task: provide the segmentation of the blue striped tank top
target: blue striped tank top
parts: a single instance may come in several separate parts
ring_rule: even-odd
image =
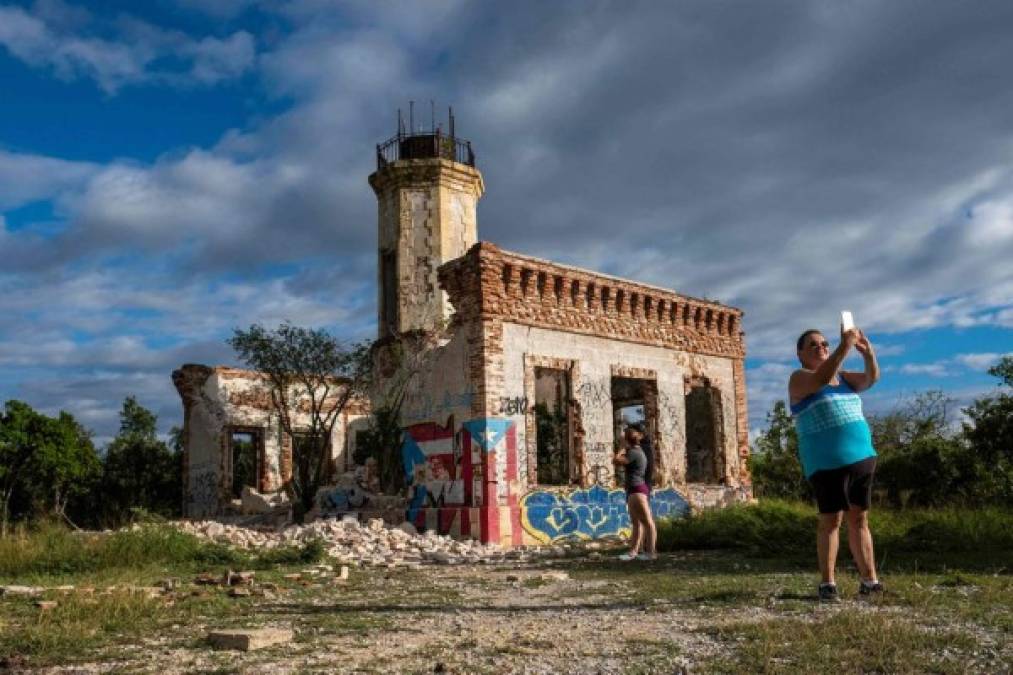
[[[871,432],[863,414],[861,398],[841,377],[838,386],[826,385],[819,391],[790,406],[798,437],[800,459],[804,473],[807,478],[817,471],[840,468],[877,455],[872,444]]]

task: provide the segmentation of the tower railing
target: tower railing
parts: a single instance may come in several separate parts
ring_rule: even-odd
[[[442,132],[438,127],[436,130],[416,133],[402,132],[376,146],[377,156],[377,170],[381,169],[393,162],[400,160],[441,158],[475,167],[475,155],[470,142]]]

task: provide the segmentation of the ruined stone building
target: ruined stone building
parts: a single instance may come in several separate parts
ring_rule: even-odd
[[[331,448],[337,473],[347,476],[328,499],[330,509],[361,511],[397,500],[397,517],[438,532],[514,545],[613,535],[628,529],[629,519],[611,458],[625,422],[642,419],[655,448],[654,509],[657,515],[678,515],[692,508],[724,504],[750,496],[742,311],[661,288],[510,252],[478,239],[477,206],[485,188],[469,143],[436,131],[398,135],[377,148],[377,171],[368,177],[378,202],[378,337],[389,342],[408,332],[430,331],[439,337],[424,353],[401,410],[406,494],[381,499],[370,493],[368,471],[352,462],[357,430],[364,426],[369,405],[360,401],[337,426]],[[246,481],[261,491],[277,490],[289,475],[292,440],[284,438],[269,408],[250,386],[258,375],[234,369],[187,365],[173,375],[184,402],[188,515],[218,514]],[[236,466],[254,466],[237,479]]]

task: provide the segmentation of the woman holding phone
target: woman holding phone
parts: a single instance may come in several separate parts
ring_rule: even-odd
[[[628,552],[620,556],[621,561],[657,559],[656,548],[656,528],[651,511],[649,499],[651,490],[647,480],[648,458],[641,446],[641,442],[644,436],[643,428],[637,424],[630,424],[625,431],[624,438],[626,446],[615,455],[614,462],[625,466],[625,488],[631,524],[630,548]]]
[[[850,316],[843,316],[840,344],[831,353],[829,343],[819,330],[807,330],[797,339],[797,355],[802,366],[791,375],[789,385],[791,409],[798,435],[800,458],[805,476],[813,488],[818,506],[817,552],[822,579],[818,589],[820,601],[839,602],[835,578],[835,566],[839,543],[839,529],[846,513],[850,549],[861,576],[859,595],[867,596],[882,593],[883,587],[877,578],[872,537],[867,518],[876,463],[876,453],[858,394],[874,385],[879,379],[879,368],[871,342],[859,329],[848,325]],[[852,347],[862,356],[865,364],[862,372],[841,371],[841,367]]]

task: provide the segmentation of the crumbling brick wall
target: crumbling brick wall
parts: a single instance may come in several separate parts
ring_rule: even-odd
[[[677,485],[700,505],[719,503],[749,494],[747,409],[744,376],[745,349],[740,310],[663,289],[508,252],[482,241],[460,258],[440,268],[440,281],[455,308],[454,323],[471,330],[472,379],[476,394],[475,415],[504,416],[504,402],[531,397],[527,369],[534,360],[545,359],[580,364],[572,380],[574,402],[580,415],[577,425],[581,446],[574,458],[582,463],[579,483],[611,478],[611,451],[615,441],[607,400],[610,377],[640,375],[656,383],[651,404],[656,407],[658,451],[663,484]],[[712,484],[686,484],[685,425],[685,377],[705,377],[720,397],[719,437],[721,474]],[[530,480],[531,445],[526,438],[533,427],[530,410],[522,412],[515,408],[505,416],[513,418],[523,451],[519,459],[518,491]]]
[[[183,401],[184,409],[183,440],[184,515],[196,518],[222,514],[230,498],[231,478],[230,436],[233,432],[256,431],[260,433],[257,485],[252,486],[264,492],[279,491],[292,476],[291,438],[283,432],[278,415],[273,409],[265,378],[258,373],[236,368],[187,364],[172,373],[173,381]],[[351,402],[336,423],[331,441],[332,460],[338,470],[346,469],[351,462],[350,451],[351,432],[363,423],[368,412],[368,401],[358,399]],[[307,410],[296,412],[294,420],[296,426],[308,426]]]

